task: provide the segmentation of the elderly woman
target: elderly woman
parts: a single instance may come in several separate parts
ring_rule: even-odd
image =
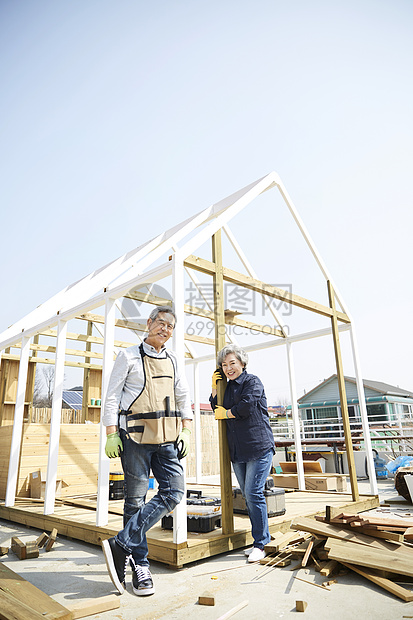
[[[234,472],[238,481],[242,494],[245,498],[252,529],[254,547],[245,551],[249,562],[255,562],[265,557],[264,546],[271,540],[268,524],[267,506],[263,491],[266,479],[270,472],[275,448],[273,435],[269,422],[266,397],[261,380],[256,376],[246,372],[248,356],[244,350],[235,345],[227,345],[218,354],[218,368],[214,373],[212,379],[212,392],[210,401],[215,413],[215,419],[226,419],[228,445]],[[223,400],[223,406],[217,405],[217,383],[225,375],[228,381]]]

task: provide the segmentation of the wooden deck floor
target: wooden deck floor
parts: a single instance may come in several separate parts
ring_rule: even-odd
[[[98,545],[105,539],[116,534],[122,527],[122,501],[111,501],[108,523],[105,527],[96,527],[96,499],[78,499],[65,498],[64,503],[58,501],[53,515],[43,515],[43,504],[39,502],[34,503],[29,499],[16,501],[15,507],[5,507],[4,502],[0,502],[0,518],[42,530],[49,531],[55,527],[60,535]],[[162,529],[160,524],[152,528],[147,535],[150,559],[164,563],[175,568],[180,568],[186,564],[253,544],[252,539],[249,518],[243,515],[234,515],[234,534],[224,535],[219,527],[209,533],[188,533],[187,543],[173,544],[172,531]],[[379,506],[378,496],[361,496],[359,501],[353,502],[350,494],[328,493],[312,491],[296,491],[285,494],[286,512],[283,516],[269,518],[270,532],[285,532],[290,529],[290,523],[296,516],[312,516],[318,514],[324,514],[326,505],[342,508],[352,507],[358,512]],[[206,491],[204,495],[219,495],[219,487],[197,487]]]

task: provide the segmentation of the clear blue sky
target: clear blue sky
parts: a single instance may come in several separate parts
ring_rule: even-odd
[[[288,1],[266,0],[190,1],[0,0],[0,188],[2,223],[2,303],[0,307],[0,332],[60,289],[196,212],[273,170],[278,172],[339,287],[356,323],[364,377],[412,389],[412,298],[413,38],[413,5],[410,0]],[[268,202],[268,212],[250,220],[250,225],[239,230],[240,241],[258,273],[271,282],[287,282],[301,266],[294,262],[295,247],[288,229],[272,221],[269,241],[266,220],[274,215]],[[334,372],[330,362],[313,361],[296,351],[300,394]],[[285,378],[270,388],[272,398],[285,390]],[[267,375],[256,359],[250,371]],[[295,292],[312,296],[294,282]]]

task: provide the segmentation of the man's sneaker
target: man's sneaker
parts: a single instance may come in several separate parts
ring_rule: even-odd
[[[155,591],[151,574],[149,568],[146,566],[141,566],[135,563],[132,579],[132,586],[134,594],[141,596],[145,596],[153,594]]]
[[[245,555],[248,556],[251,554],[254,548],[253,547],[246,549],[244,552]]]
[[[126,570],[129,560],[130,554],[124,550],[121,546],[117,544],[114,537],[102,541],[102,547],[105,558],[108,571],[111,579],[120,594],[124,593]]]
[[[265,558],[266,554],[266,552],[262,549],[261,549],[254,547],[250,554],[248,556],[248,562],[256,562],[260,560]]]

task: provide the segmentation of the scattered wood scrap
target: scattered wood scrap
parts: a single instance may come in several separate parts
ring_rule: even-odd
[[[46,543],[49,537],[49,535],[45,532],[44,532],[36,539],[36,543],[39,548],[42,548]]]
[[[405,581],[413,578],[413,548],[410,543],[413,539],[413,520],[404,518],[392,513],[385,518],[373,513],[351,514],[327,509],[325,518],[295,518],[290,527],[300,535],[304,532],[312,533],[312,540],[296,546],[295,553],[301,553],[305,544],[312,547],[312,551],[307,556],[306,565],[314,561],[315,568],[322,576],[327,577],[339,573],[343,568],[352,570],[406,602],[413,602],[413,592],[392,580]],[[337,580],[326,581],[322,586],[313,582],[308,582],[320,587],[327,587]],[[304,581],[296,575],[296,579]]]
[[[53,528],[53,529],[50,535],[46,544],[45,549],[46,552],[50,551],[57,537],[58,532],[56,528]]]
[[[26,545],[17,537],[12,537],[11,542],[11,549],[20,560],[22,560],[26,559]]]
[[[40,557],[39,556],[39,552],[40,548],[46,545],[46,551],[50,551],[57,537],[57,530],[55,527],[49,536],[45,531],[36,539],[25,543],[17,537],[13,537],[11,540],[11,549],[17,556],[20,560]],[[0,547],[0,555],[5,555],[8,551],[8,547]]]
[[[245,600],[243,602],[231,609],[227,612],[218,618],[218,620],[226,620],[234,615],[239,611],[248,605],[249,601]]]
[[[118,609],[120,606],[120,597],[112,594],[95,599],[84,600],[73,603],[68,603],[67,608],[72,614],[71,619],[75,620],[107,611]]]
[[[214,595],[209,592],[205,592],[205,593],[198,597],[198,604],[200,605],[213,606],[215,605],[215,599]]]
[[[299,612],[305,612],[306,608],[307,608],[308,604],[306,601],[298,600],[296,602],[296,611]]]

